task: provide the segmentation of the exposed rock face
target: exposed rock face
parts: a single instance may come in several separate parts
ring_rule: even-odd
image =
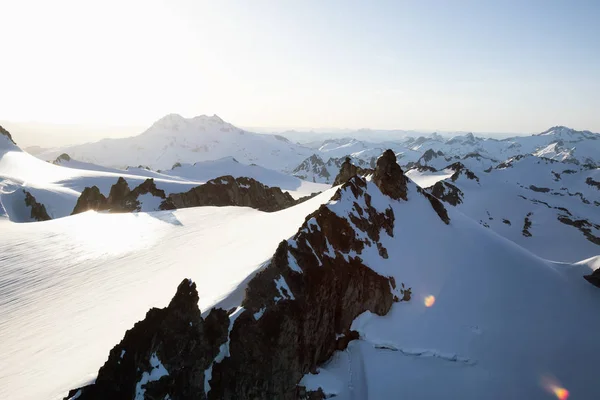
[[[443,181],[439,181],[434,184],[434,186],[428,189],[432,195],[441,200],[445,202],[454,206],[461,204],[464,197],[464,193],[460,189],[454,185],[448,182]]]
[[[572,226],[580,230],[589,241],[595,244],[600,245],[600,237],[593,234],[592,229],[600,230],[600,225],[594,224],[586,220],[582,219],[578,220],[574,220],[564,215],[559,215],[558,219],[561,223]]]
[[[433,208],[444,223],[448,225],[450,223],[450,219],[447,213],[446,209],[440,200],[421,188],[417,188],[418,192],[424,195],[430,202]]]
[[[372,180],[384,194],[396,200],[400,199],[407,200],[407,186],[408,179],[404,174],[401,168],[396,161],[396,156],[392,150],[388,149],[381,155],[377,161],[375,171]]]
[[[140,196],[149,194],[162,200],[160,210],[168,210],[200,206],[246,206],[269,212],[276,211],[292,206],[313,197],[316,193],[296,200],[289,194],[276,187],[269,187],[251,178],[226,176],[214,179],[187,192],[168,195],[162,190],[157,188],[153,178],[149,178],[131,191],[126,180],[120,176],[116,184],[112,186],[108,198],[104,197],[97,187],[87,188],[83,191],[72,214],[78,213],[90,210],[117,212],[137,212],[142,210],[142,206],[139,200]]]
[[[234,178],[231,176],[224,176],[209,181],[205,184],[194,188],[187,192],[174,194],[169,195],[165,202],[161,205],[161,209],[183,208],[201,206],[243,206],[255,208],[259,210],[268,212],[277,211],[298,204],[289,193],[283,192],[277,187],[269,187],[251,178],[242,177]]]
[[[550,192],[550,189],[548,188],[538,187],[534,185],[530,185],[529,188],[529,189],[533,191],[542,193],[546,193]]]
[[[0,127],[0,135],[7,137],[15,146],[16,144],[13,139],[10,133],[5,129],[1,126]]]
[[[108,198],[105,197],[96,186],[89,188],[85,188],[79,198],[72,215],[91,210],[99,211],[122,212],[133,212],[141,210],[141,205],[138,200],[139,196],[150,193],[154,196],[164,200],[166,196],[164,191],[157,188],[155,183],[152,178],[147,179],[133,190],[130,190],[127,181],[120,176],[118,180],[111,188]]]
[[[589,176],[586,180],[586,184],[590,185],[591,186],[596,187],[599,191],[600,189],[600,182],[594,180],[590,177]]]
[[[339,158],[329,158],[326,163],[322,158],[314,154],[312,156],[306,159],[297,167],[292,172],[292,174],[297,177],[304,180],[310,180],[314,182],[319,182],[333,184],[336,176],[337,176],[335,171],[339,171],[350,156]],[[369,170],[375,167],[375,157],[368,161],[361,159],[351,158],[351,163],[360,169],[365,169],[363,173],[360,172],[357,174],[363,176],[369,172]],[[340,184],[346,182],[341,180]]]
[[[531,212],[529,212],[524,219],[524,223],[522,232],[523,236],[527,237],[531,237],[532,235],[529,229],[532,225],[532,223],[529,217],[530,217],[534,214]]]
[[[333,182],[333,186],[340,185],[347,182],[351,178],[354,176],[364,176],[368,174],[373,173],[373,170],[369,169],[358,167],[352,164],[351,160],[348,156],[340,167],[340,171]]]
[[[585,279],[592,284],[598,287],[600,287],[600,269],[596,269],[592,274],[584,276]]]
[[[25,205],[31,208],[31,218],[37,221],[46,221],[52,219],[48,214],[46,209],[44,205],[37,202],[34,196],[30,192],[23,190],[25,197]]]
[[[107,206],[107,198],[102,194],[97,186],[93,186],[91,187],[86,187],[83,191],[78,199],[75,207],[71,215],[72,215],[92,210],[100,211],[101,210],[106,210]]]
[[[79,392],[79,399],[114,400],[130,400],[139,396],[144,399],[204,399],[204,374],[219,352],[219,347],[227,341],[229,318],[223,309],[213,309],[206,319],[202,319],[198,304],[198,295],[195,283],[185,279],[179,286],[175,295],[166,309],[151,309],[144,320],[137,323],[125,335],[122,341],[111,350],[108,360],[100,370],[94,384],[70,392],[67,398],[74,398]]]
[[[419,159],[416,164],[422,165],[426,165],[426,163],[437,157],[444,157],[444,153],[441,151],[437,151],[437,152],[432,149],[428,149]]]
[[[447,167],[447,168],[455,171],[453,175],[450,178],[452,182],[454,182],[462,175],[460,174],[465,175],[468,179],[475,180],[479,183],[479,178],[471,171],[464,166],[465,165],[459,162],[456,162]]]

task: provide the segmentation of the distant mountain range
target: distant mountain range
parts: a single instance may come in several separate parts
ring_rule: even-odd
[[[293,135],[288,132],[281,135],[252,133],[238,128],[216,116],[200,116],[188,119],[172,113],[157,121],[147,130],[138,136],[116,139],[105,139],[98,142],[48,150],[33,148],[32,153],[43,160],[52,160],[64,153],[77,160],[107,167],[120,168],[136,165],[143,165],[155,170],[170,170],[176,163],[189,164],[232,157],[244,164],[255,164],[317,182],[331,183],[341,162],[348,156],[360,163],[373,164],[375,159],[386,149],[393,149],[400,165],[411,166],[416,163],[440,168],[457,161],[471,158],[468,167],[474,161],[485,169],[511,157],[526,154],[563,161],[577,165],[593,167],[600,165],[600,135],[587,131],[578,131],[562,126],[553,127],[537,135],[519,136],[503,139],[483,138],[470,133],[452,137],[443,136],[437,133],[414,137],[410,131],[385,131],[390,140],[375,140],[381,138],[380,131],[359,130],[356,137],[324,137],[320,140],[298,143],[290,139],[298,139],[298,135]]]

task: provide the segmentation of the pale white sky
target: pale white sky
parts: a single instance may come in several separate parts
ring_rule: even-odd
[[[502,2],[471,0],[316,1],[84,0],[0,0],[0,90],[0,120],[95,126],[147,126],[169,112],[188,116],[217,114],[237,126],[408,129],[489,132],[538,132],[557,124],[600,132],[600,94],[599,1],[507,0]]]

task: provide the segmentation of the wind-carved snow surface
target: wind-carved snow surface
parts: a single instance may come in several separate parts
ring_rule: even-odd
[[[162,364],[155,353],[152,353],[150,360],[151,372],[143,372],[142,376],[140,380],[136,386],[136,391],[135,400],[145,400],[145,386],[147,383],[157,381],[164,376],[168,376],[168,372]]]

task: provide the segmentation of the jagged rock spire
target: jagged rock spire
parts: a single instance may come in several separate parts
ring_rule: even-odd
[[[388,149],[381,155],[377,161],[375,171],[373,177],[373,181],[383,193],[394,199],[398,200],[400,199],[407,200],[407,188],[408,178],[405,176],[403,171],[396,161],[396,155],[392,150]]]

